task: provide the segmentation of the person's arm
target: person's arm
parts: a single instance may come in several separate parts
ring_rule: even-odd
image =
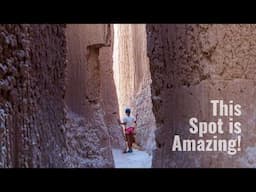
[[[135,118],[134,116],[134,122],[133,120],[134,124],[133,134],[136,135],[137,123],[137,118],[138,114],[137,113]]]
[[[125,128],[126,122],[123,122],[123,124],[119,118],[118,121],[119,125],[121,125],[123,134],[125,135]],[[125,126],[122,126],[123,125]]]
[[[134,121],[135,124],[137,125],[138,114],[136,114]]]
[[[123,122],[123,123],[119,120],[121,119],[117,119],[117,120],[120,126],[121,125],[126,125],[126,122]]]

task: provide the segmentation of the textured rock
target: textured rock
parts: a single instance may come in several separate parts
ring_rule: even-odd
[[[112,63],[113,36],[111,26],[106,24],[92,25],[66,25],[44,25],[19,25],[0,25],[0,153],[0,167],[114,167],[111,144],[119,147],[124,146],[121,129],[117,124],[116,117],[113,113],[118,111],[118,105],[113,78]]]
[[[74,114],[83,120],[83,123],[76,130],[72,125],[67,127],[67,131],[71,136],[67,138],[71,145],[67,145],[72,148],[71,150],[72,158],[76,156],[78,160],[84,158],[83,164],[80,166],[87,167],[113,167],[114,164],[111,147],[111,143],[115,146],[124,146],[124,142],[122,138],[122,133],[120,128],[117,124],[116,117],[114,113],[118,111],[118,107],[117,98],[114,85],[112,66],[112,42],[113,37],[112,33],[111,26],[106,24],[100,24],[98,25],[68,25],[67,27],[68,63],[66,75],[67,92],[65,97],[68,113]],[[74,144],[74,142],[80,142],[80,144]],[[76,122],[73,126],[77,126]]]
[[[122,130],[120,126],[117,124],[118,112],[119,108],[118,107],[118,102],[116,89],[114,80],[113,71],[113,48],[114,36],[113,25],[110,25],[111,34],[110,34],[109,38],[111,38],[110,47],[102,47],[99,52],[100,69],[101,83],[101,95],[102,101],[101,99],[102,106],[104,110],[104,118],[107,128],[108,126],[109,135],[111,139],[111,143],[112,147],[125,149],[125,141],[122,134]]]
[[[255,152],[254,146],[255,134],[255,90],[255,51],[256,39],[254,38],[256,29],[256,25],[184,25],[148,24],[147,29],[148,53],[151,73],[152,77],[152,89],[153,111],[156,117],[157,129],[156,136],[157,148],[153,157],[153,167],[255,167]],[[222,152],[172,152],[171,147],[174,135],[179,134],[183,137],[191,137],[196,138],[196,136],[189,136],[188,130],[189,126],[188,121],[190,117],[195,116],[204,121],[208,121],[213,120],[211,113],[210,99],[222,99],[226,102],[232,100],[242,106],[242,116],[236,119],[242,123],[242,151],[233,157]],[[230,135],[224,134],[223,138],[230,138]]]
[[[91,115],[90,118],[83,117],[71,112],[67,113],[67,122],[65,126],[66,140],[69,154],[65,157],[65,161],[69,167],[74,168],[102,168],[113,167],[112,157],[109,151],[110,147],[108,131],[107,133],[102,127],[106,126],[103,120],[103,117],[96,113]]]
[[[153,156],[153,167],[256,167],[256,161],[254,142],[256,138],[255,131],[255,89],[256,82],[255,51],[256,41],[255,37],[256,25],[174,25],[158,24],[136,25],[116,25],[115,32],[115,41],[113,46],[113,33],[112,25],[105,24],[93,25],[38,25],[26,24],[22,25],[2,24],[0,28],[0,167],[113,167],[114,163],[111,148],[124,146],[121,130],[116,121],[115,113],[119,111],[123,116],[124,107],[128,106],[132,107],[134,116],[138,112],[138,127],[136,139],[149,153],[156,147]],[[242,116],[237,118],[242,124],[242,150],[234,157],[222,152],[172,152],[171,147],[174,135],[178,134],[182,137],[189,137],[198,138],[195,135],[191,136],[188,131],[189,126],[188,121],[193,115],[202,121],[216,120],[211,115],[210,99],[222,99],[226,102],[232,100],[242,106]],[[111,62],[114,62],[115,78],[117,91],[116,95]],[[225,134],[219,137],[231,139],[232,135]],[[111,59],[114,48],[114,60]]]
[[[66,151],[64,136],[60,131],[60,127],[64,122],[64,105],[63,97],[64,93],[64,70],[66,65],[65,60],[65,37],[64,33],[65,29],[64,25],[19,25],[7,24],[0,27],[0,36],[1,52],[0,56],[1,70],[1,92],[0,96],[1,124],[1,128],[3,133],[1,137],[1,158],[0,156],[1,167],[65,167],[63,155],[65,155]]]

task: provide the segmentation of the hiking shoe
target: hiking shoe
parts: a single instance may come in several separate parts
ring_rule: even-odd
[[[133,151],[134,150],[130,149],[129,148],[128,153],[132,153]]]

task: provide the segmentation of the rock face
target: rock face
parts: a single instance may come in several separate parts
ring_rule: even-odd
[[[119,115],[123,116],[124,109],[130,106],[134,115],[138,113],[137,143],[141,144],[149,153],[154,149],[152,167],[256,167],[256,149],[255,145],[256,135],[255,119],[256,109],[255,93],[256,79],[255,51],[256,43],[256,25],[170,25],[162,24],[132,25],[120,24],[114,26],[109,24],[86,25],[8,24],[0,24],[0,167],[114,167],[112,147],[123,148],[124,142],[121,130],[116,120]],[[231,100],[242,107],[242,116],[232,118],[242,123],[242,134],[241,151],[234,155],[229,155],[225,152],[183,152],[171,151],[174,135],[178,134],[181,138],[198,139],[197,135],[190,135],[188,122],[191,117],[196,117],[201,121],[217,121],[212,115],[212,107],[210,103],[212,99],[223,100],[226,104]],[[217,137],[221,139],[230,139],[237,135],[228,134],[227,127],[224,127],[225,133]],[[223,117],[224,123],[229,121],[228,117]],[[212,135],[207,134],[205,138],[211,139]]]
[[[101,89],[100,87],[102,101],[101,99],[101,101],[104,112],[104,120],[108,129],[111,142],[111,146],[115,148],[120,148],[124,149],[125,147],[125,140],[124,140],[121,127],[117,124],[117,118],[119,118],[119,111],[117,95],[114,79],[113,74],[113,50],[114,36],[113,25],[110,25],[111,35],[110,33],[111,37],[110,47],[103,47],[101,48],[99,53],[101,84]]]
[[[7,25],[0,25],[0,100],[1,136],[0,143],[1,141],[0,167],[65,167],[64,157],[67,151],[65,145],[65,140],[62,128],[64,121],[64,70],[66,65],[65,58],[65,25]]]
[[[111,145],[124,146],[121,130],[117,124],[116,117],[113,113],[118,111],[118,105],[112,72],[112,51],[113,39],[111,26],[106,24],[98,25],[47,25],[43,24],[37,25],[10,25],[0,25],[0,154],[0,167],[110,167],[114,167]]]
[[[82,167],[113,167],[114,165],[112,154],[112,145],[118,147],[124,147],[124,141],[122,137],[122,133],[120,128],[117,124],[115,112],[118,113],[118,105],[113,76],[112,63],[113,31],[110,25],[105,24],[93,25],[67,25],[67,38],[68,64],[66,73],[67,77],[66,82],[67,86],[66,99],[68,116],[67,131],[68,136],[67,140],[70,153],[73,154],[68,161],[73,161],[76,167],[82,161]]]
[[[255,145],[256,135],[254,114],[256,113],[255,102],[255,78],[256,66],[254,62],[256,58],[255,53],[256,40],[255,37],[256,25],[162,25],[148,24],[147,29],[148,53],[151,73],[152,77],[152,89],[153,111],[156,117],[157,129],[156,136],[157,148],[153,157],[153,167],[256,167]],[[223,100],[227,103],[232,100],[242,106],[242,116],[233,118],[242,123],[242,142],[241,151],[233,156],[223,152],[175,152],[171,150],[174,135],[177,134],[184,138],[192,137],[198,138],[189,134],[189,126],[188,119],[194,116],[203,121],[217,120],[212,115],[212,107],[210,103],[210,99],[216,99]],[[220,137],[226,138],[230,138],[233,136],[225,134]]]
[[[154,132],[156,128],[155,123],[155,119],[152,110],[151,92],[150,88],[151,80],[148,61],[147,50],[146,25],[142,24],[116,24],[114,27],[115,34],[114,43],[114,62],[115,74],[114,74],[117,87],[117,91],[119,104],[120,117],[124,116],[124,111],[126,107],[131,107],[134,117],[138,112],[137,130],[136,139],[137,143],[141,145],[147,152],[151,153],[155,146]]]

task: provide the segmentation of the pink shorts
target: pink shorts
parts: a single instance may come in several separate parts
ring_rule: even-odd
[[[134,129],[136,128],[133,127],[127,127],[129,128],[125,128],[125,134],[133,134],[134,133]]]

